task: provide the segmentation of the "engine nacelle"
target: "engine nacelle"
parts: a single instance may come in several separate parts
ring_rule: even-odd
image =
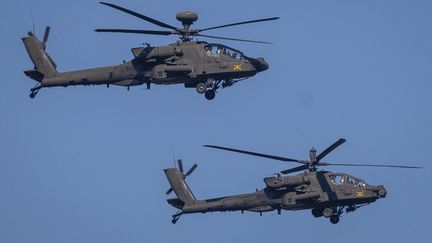
[[[280,176],[268,177],[264,178],[264,181],[267,187],[273,188],[288,187],[295,187],[304,184],[310,184],[310,179],[302,175],[296,175],[294,176]]]
[[[143,47],[135,48],[131,50],[134,56],[139,59],[147,60],[154,59],[158,60],[165,59],[171,57],[178,56],[182,56],[183,52],[181,48],[177,46],[173,45],[169,45],[171,46],[150,47],[142,48]]]
[[[175,56],[182,56],[183,54],[181,48],[174,46],[163,46],[159,47],[153,47],[145,56],[146,59],[164,59]]]

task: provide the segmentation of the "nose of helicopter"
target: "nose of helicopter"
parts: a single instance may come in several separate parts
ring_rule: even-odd
[[[376,192],[379,198],[385,198],[387,194],[387,192],[383,185],[378,185],[374,191]]]
[[[263,59],[265,58],[260,57],[255,60],[257,61],[255,65],[257,70],[260,72],[267,70],[269,68],[269,64]]]

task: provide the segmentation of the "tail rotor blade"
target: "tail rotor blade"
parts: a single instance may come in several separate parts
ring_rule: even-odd
[[[166,191],[166,195],[169,195],[173,190],[174,189],[170,188]]]
[[[195,164],[183,175],[186,177],[190,175],[197,167],[197,164]]]
[[[45,31],[43,38],[43,42],[44,44],[47,43],[50,31],[50,26],[46,26]]]
[[[183,172],[183,163],[181,159],[178,159],[177,162],[178,162],[179,170],[182,174]]]

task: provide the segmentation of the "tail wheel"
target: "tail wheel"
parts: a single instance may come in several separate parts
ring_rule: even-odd
[[[182,213],[180,209],[176,214],[172,215],[172,221],[171,219],[172,224],[176,224],[179,219],[183,213]]]
[[[39,91],[42,87],[40,83],[39,82],[36,86],[31,89],[30,90],[30,95],[29,95],[31,99],[34,99],[38,93]]]

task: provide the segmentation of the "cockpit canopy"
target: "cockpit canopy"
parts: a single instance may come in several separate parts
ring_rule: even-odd
[[[329,175],[329,178],[332,183],[336,185],[351,185],[355,187],[361,188],[365,188],[366,186],[366,182],[358,178],[354,177],[350,175],[339,173],[334,173]]]
[[[206,53],[210,56],[218,57],[223,56],[231,58],[238,60],[242,60],[245,55],[240,51],[235,49],[221,44],[213,43],[208,43],[208,44],[204,46]]]

